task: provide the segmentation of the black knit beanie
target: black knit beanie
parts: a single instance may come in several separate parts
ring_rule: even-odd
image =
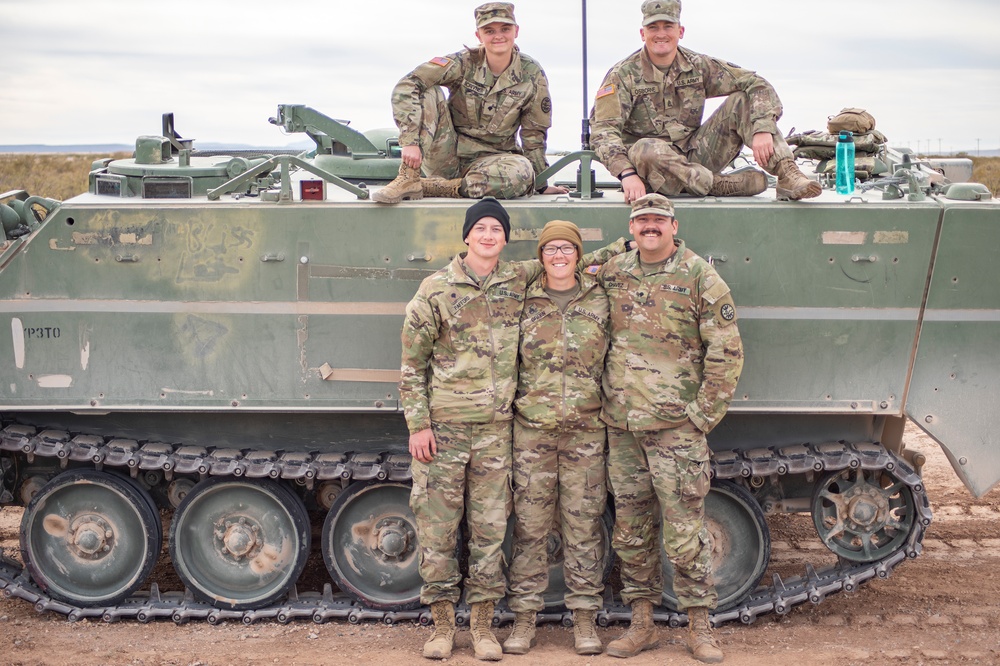
[[[481,219],[487,217],[492,217],[498,220],[504,229],[505,237],[505,242],[509,241],[510,233],[510,220],[509,215],[500,203],[493,197],[485,197],[468,208],[466,213],[462,237],[464,242],[473,226]]]

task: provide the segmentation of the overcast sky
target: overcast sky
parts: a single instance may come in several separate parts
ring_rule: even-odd
[[[267,122],[279,103],[303,103],[362,130],[393,125],[388,95],[396,80],[422,62],[475,43],[473,13],[477,0],[402,0],[295,2],[248,0],[0,0],[0,144],[43,144],[132,143],[139,134],[159,134],[161,113],[174,111],[178,132],[196,140],[282,146],[305,137],[286,137]],[[687,31],[681,45],[755,70],[775,86],[785,107],[781,131],[824,128],[827,117],[845,106],[866,107],[893,144],[945,150],[1000,148],[1000,3],[996,0],[685,0],[682,21]],[[549,135],[549,149],[578,149],[583,106],[581,5],[578,0],[522,0],[516,3],[520,48],[540,62],[549,76],[555,124]],[[589,48],[588,94],[592,97],[607,69],[639,47],[640,0],[589,0],[588,5]]]

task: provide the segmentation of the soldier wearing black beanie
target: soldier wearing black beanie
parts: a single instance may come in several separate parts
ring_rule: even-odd
[[[493,197],[485,197],[474,204],[467,209],[462,233],[463,242],[466,239],[474,225],[481,219],[487,217],[492,217],[499,221],[504,230],[505,236],[505,242],[509,242],[510,232],[510,220],[509,215],[500,203]]]

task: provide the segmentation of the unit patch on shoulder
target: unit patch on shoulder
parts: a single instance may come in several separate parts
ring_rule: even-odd
[[[726,321],[732,321],[735,317],[735,309],[732,304],[726,303],[721,306],[720,313],[721,317]]]
[[[541,101],[540,106],[543,113],[550,113],[552,108],[551,101],[550,97],[544,97]]]
[[[601,98],[615,93],[615,88],[614,84],[611,84],[597,91],[595,99],[601,99]]]
[[[451,63],[451,59],[444,57],[434,57],[429,62],[436,65],[443,67],[447,66]]]

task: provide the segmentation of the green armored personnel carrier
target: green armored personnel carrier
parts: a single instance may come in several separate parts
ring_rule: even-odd
[[[407,435],[399,404],[400,329],[405,305],[421,281],[463,249],[460,231],[468,201],[429,199],[387,207],[369,202],[368,192],[396,175],[398,147],[390,132],[362,134],[307,107],[284,105],[271,122],[314,139],[317,149],[301,154],[205,154],[177,135],[168,116],[161,135],[139,137],[134,158],[94,163],[88,193],[60,202],[9,191],[0,207],[0,503],[24,505],[20,563],[0,562],[2,592],[71,617],[226,620],[429,619],[419,604],[415,530],[409,509]],[[888,576],[904,559],[917,557],[932,511],[920,474],[923,457],[903,448],[903,425],[909,418],[938,442],[970,491],[981,496],[1000,480],[998,387],[1000,324],[1000,205],[982,185],[949,181],[928,165],[889,149],[882,173],[849,198],[829,190],[809,202],[776,202],[773,188],[754,198],[677,198],[681,238],[715,265],[735,294],[746,351],[745,371],[728,416],[710,438],[714,480],[708,503],[720,599],[715,621],[747,621]],[[591,250],[627,233],[627,208],[619,191],[584,178],[573,196],[539,196],[506,202],[514,227],[506,258],[534,258],[537,233],[551,219],[574,220]],[[769,516],[784,513],[810,514],[825,556],[790,573],[770,570]],[[163,590],[147,581],[165,541],[183,589]],[[559,534],[550,538],[554,576],[548,619],[560,619]],[[322,555],[330,581],[299,580],[308,560]],[[591,170],[591,153],[565,156],[552,170]],[[667,593],[656,618],[676,625],[685,621]],[[628,616],[612,599],[598,618],[604,623]],[[311,540],[312,524],[323,525],[319,544]]]

